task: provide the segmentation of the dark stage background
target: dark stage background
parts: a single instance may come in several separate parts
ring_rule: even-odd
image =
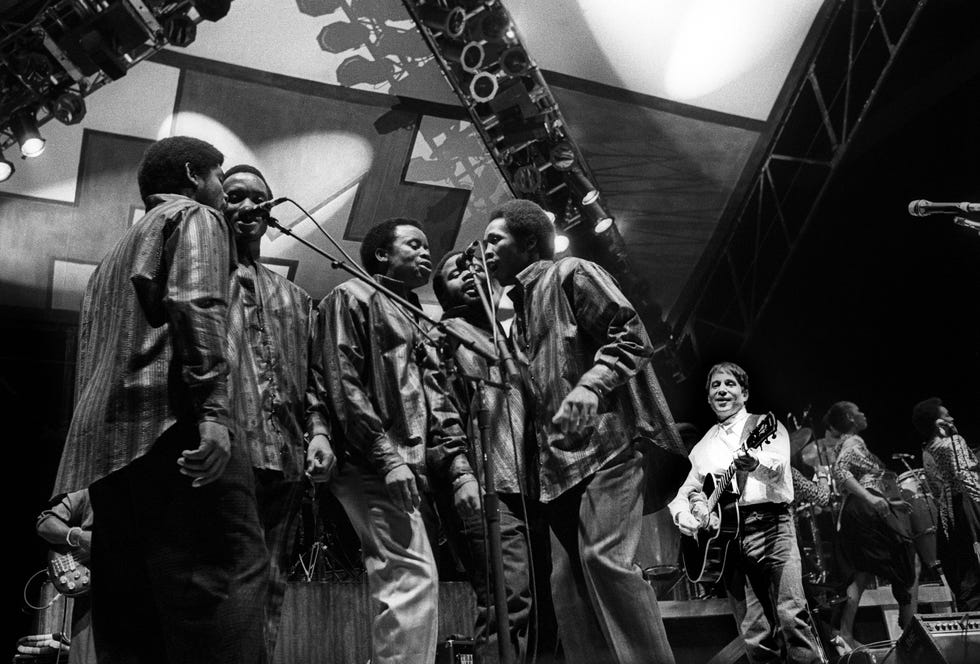
[[[782,420],[789,411],[798,416],[809,405],[819,434],[819,420],[833,402],[847,399],[858,404],[870,419],[865,441],[886,462],[894,451],[920,452],[911,423],[911,409],[917,401],[939,395],[953,414],[960,430],[972,446],[980,442],[977,323],[980,313],[980,234],[954,224],[952,216],[911,217],[906,208],[911,200],[922,198],[934,201],[980,201],[980,33],[980,7],[957,1],[929,3],[845,158],[746,348],[704,348],[701,363],[679,387],[673,403],[678,419],[691,419],[703,429],[712,422],[703,391],[705,372],[714,361],[733,358],[745,365],[752,381],[750,410],[773,409]]]

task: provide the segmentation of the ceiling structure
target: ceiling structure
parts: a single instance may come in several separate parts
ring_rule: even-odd
[[[671,323],[687,323],[714,264],[727,245],[734,218],[767,156],[773,138],[805,74],[829,20],[841,7],[915,7],[913,0],[854,1],[802,0],[792,3],[751,0],[734,4],[723,0],[622,0],[614,5],[600,0],[503,0],[523,45],[542,73],[627,246],[633,268],[649,286],[648,296],[670,314]],[[166,46],[167,50],[274,75],[419,100],[448,108],[461,106],[402,2],[389,0],[235,0],[227,17],[196,25],[196,37],[182,47]],[[465,246],[476,232],[471,228],[460,233],[456,246]],[[0,4],[0,11],[7,19],[15,10],[10,2]],[[17,183],[1,185],[17,193]],[[472,1],[473,7],[495,4]],[[438,0],[421,3],[439,7]]]

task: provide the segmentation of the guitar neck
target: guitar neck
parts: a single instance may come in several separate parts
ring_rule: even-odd
[[[718,481],[712,494],[708,499],[707,504],[708,511],[713,511],[717,505],[721,497],[722,493],[728,489],[735,474],[736,468],[733,462],[722,477]]]

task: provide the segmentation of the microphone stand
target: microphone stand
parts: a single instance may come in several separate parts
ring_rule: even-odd
[[[499,660],[503,664],[511,664],[513,660],[509,646],[509,616],[507,608],[500,529],[499,500],[494,488],[491,456],[486,453],[489,443],[489,410],[484,387],[488,385],[507,391],[511,385],[493,381],[479,376],[469,376],[457,371],[460,376],[475,382],[480,406],[477,412],[478,425],[484,459],[483,470],[485,494],[484,499],[484,516],[487,528],[487,541],[494,580],[493,589]],[[329,261],[332,269],[340,269],[367,284],[416,316],[429,323],[464,347],[487,360],[488,364],[500,364],[510,377],[517,373],[510,353],[500,353],[507,348],[495,333],[498,357],[481,349],[475,341],[427,315],[423,310],[342,260],[336,258],[312,243],[294,233],[273,217],[268,216],[268,225],[291,237]],[[484,290],[478,287],[492,328],[494,322]]]
[[[488,292],[491,287],[488,277],[486,281],[486,291],[480,283],[480,275],[472,263],[468,261],[468,270],[473,275],[498,356],[488,359],[487,373],[492,365],[500,366],[505,382],[494,381],[482,376],[474,376],[457,371],[457,376],[475,384],[477,392],[477,424],[480,438],[484,489],[483,505],[491,572],[493,579],[492,587],[496,626],[498,659],[501,664],[511,664],[513,657],[510,646],[509,614],[507,606],[500,525],[499,498],[495,488],[495,472],[492,455],[488,453],[491,443],[489,435],[490,412],[486,390],[487,386],[503,391],[505,397],[520,379],[520,375],[505,342],[501,337],[496,326],[493,308]]]

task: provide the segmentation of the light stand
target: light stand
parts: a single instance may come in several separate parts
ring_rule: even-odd
[[[485,493],[484,502],[484,515],[487,527],[487,545],[490,553],[491,569],[494,579],[493,589],[499,659],[502,664],[510,664],[513,660],[510,654],[509,641],[509,615],[507,609],[505,580],[504,581],[499,518],[499,499],[493,488],[493,470],[489,455],[485,455],[483,469]],[[509,352],[498,357],[481,349],[474,341],[429,316],[420,308],[376,281],[346,261],[338,259],[305,239],[298,236],[269,215],[268,225],[291,237],[329,261],[332,269],[340,269],[367,284],[419,318],[428,322],[466,348],[487,360],[488,364],[501,364],[508,376],[513,377],[517,372]],[[480,407],[477,412],[478,424],[483,450],[488,449],[489,411],[486,401],[485,386],[489,385],[507,390],[508,385],[491,381],[483,377],[463,376],[476,383]],[[492,308],[482,288],[478,288],[488,316],[496,343],[497,353],[506,348],[496,332]],[[291,199],[274,199],[273,203],[289,201],[295,205],[319,227],[314,218]],[[329,235],[321,229],[330,241],[340,248]]]

